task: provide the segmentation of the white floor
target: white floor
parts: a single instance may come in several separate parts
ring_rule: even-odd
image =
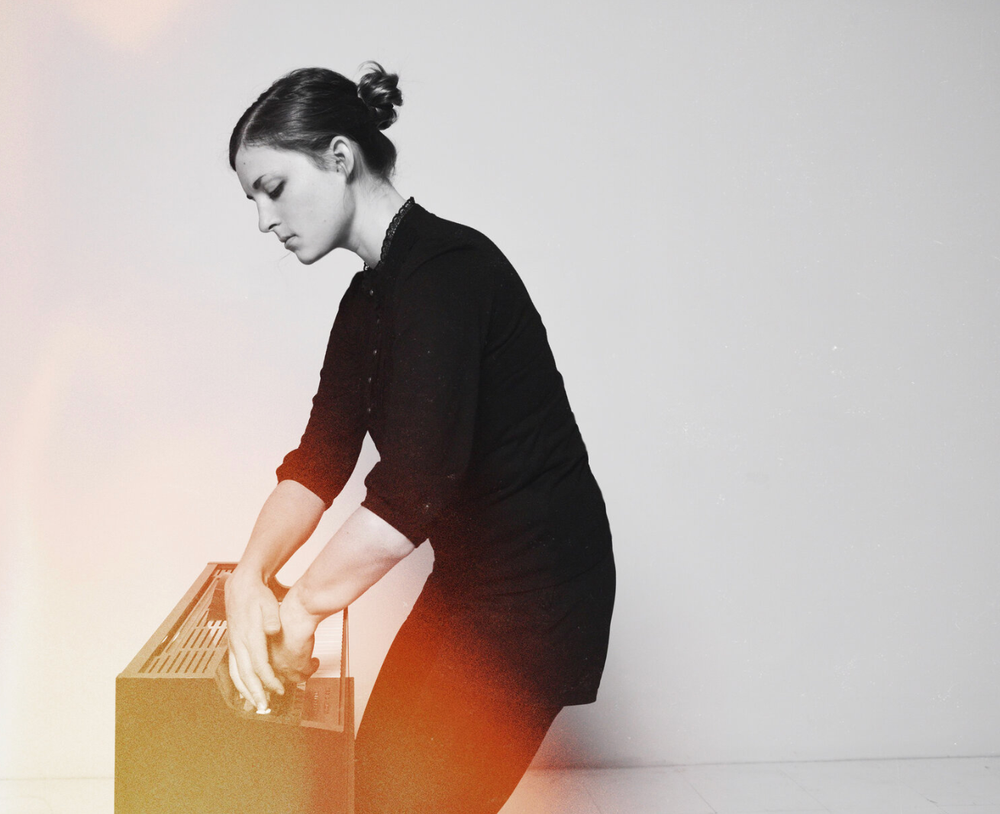
[[[502,814],[760,814],[767,812],[799,814],[1000,814],[1000,757],[943,759],[723,765],[629,769],[576,770],[529,771]],[[108,778],[88,779],[0,780],[0,814],[113,814],[113,781]]]

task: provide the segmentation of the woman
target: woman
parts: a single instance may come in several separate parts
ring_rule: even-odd
[[[310,675],[314,630],[322,619],[343,609],[427,538],[434,549],[434,568],[381,668],[358,732],[356,785],[358,812],[497,812],[513,790],[561,707],[594,701],[604,664],[614,593],[614,566],[606,511],[538,315],[514,269],[492,243],[476,231],[436,217],[398,193],[390,181],[396,150],[382,131],[393,122],[402,99],[395,76],[371,62],[358,85],[331,70],[302,69],[277,80],[243,115],[230,138],[230,161],[248,198],[256,203],[261,232],[271,232],[306,265],[337,248],[351,249],[365,262],[340,302],[305,433],[277,470],[278,484],[261,511],[243,557],[226,587],[231,677],[243,696],[263,712],[271,694]],[[382,456],[366,478],[367,496],[279,604],[266,583],[306,539],[350,476],[367,432]]]

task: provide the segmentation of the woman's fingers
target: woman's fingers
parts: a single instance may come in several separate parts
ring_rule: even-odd
[[[253,678],[245,677],[249,680],[261,685],[263,694],[270,691],[280,695],[284,693],[284,686],[275,673],[269,661],[267,638],[263,631],[262,626],[258,624],[248,631],[244,644],[247,659]],[[244,665],[240,664],[241,670]],[[265,694],[265,703],[267,707]]]
[[[298,684],[308,679],[319,668],[319,660],[312,656],[316,637],[309,631],[298,631],[307,635],[296,638],[293,626],[283,625],[281,634],[270,639],[269,644],[270,663],[279,676],[289,684]]]
[[[268,692],[284,694],[284,686],[275,674],[268,660],[268,636],[280,632],[280,618],[277,600],[263,582],[247,578],[239,579],[235,574],[226,582],[226,607],[230,654],[230,671],[234,684],[258,710],[265,710],[269,705]]]
[[[300,669],[290,666],[280,671],[289,684],[300,684],[308,680],[318,669],[320,665],[319,659],[311,658],[308,663]]]
[[[228,655],[230,676],[234,685],[244,700],[244,711],[249,711],[249,709],[260,708],[257,703],[253,700],[253,695],[244,682],[239,672],[237,658],[231,646]]]
[[[263,627],[265,634],[272,636],[278,634],[281,629],[279,610],[279,604],[272,593],[262,601],[261,608]]]
[[[275,674],[267,658],[267,640],[259,623],[249,626],[249,630],[244,630],[242,638],[235,636],[229,641],[230,655],[230,671],[232,676],[235,668],[234,683],[244,696],[253,703],[258,710],[266,709],[269,705],[267,690],[280,694],[284,694],[284,687]]]
[[[262,632],[258,640],[253,642],[249,652],[250,662],[256,677],[266,690],[282,695],[284,691],[284,686],[276,675],[268,659],[268,649],[266,636]]]
[[[230,672],[234,684],[244,697],[248,700],[259,710],[267,709],[269,705],[267,696],[261,681],[253,667],[251,658],[246,648],[235,642],[230,642]]]
[[[249,692],[243,682],[238,670],[235,656],[231,648],[228,652],[228,658],[229,674],[234,686],[241,696],[246,700],[249,696]]]

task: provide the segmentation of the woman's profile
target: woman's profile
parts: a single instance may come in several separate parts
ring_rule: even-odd
[[[356,796],[358,812],[496,812],[505,804],[562,706],[594,702],[606,658],[615,582],[611,535],[603,500],[539,316],[514,268],[490,240],[471,228],[438,217],[396,191],[391,179],[397,151],[382,131],[394,122],[402,98],[395,75],[370,62],[358,84],[325,68],[298,69],[276,81],[240,118],[230,140],[230,162],[247,197],[256,204],[259,230],[276,236],[302,263],[310,264],[339,247],[356,253],[362,262],[336,311],[315,397],[301,442],[277,467],[278,484],[266,501],[226,592],[231,678],[244,697],[258,709],[313,671],[313,635],[320,620],[343,609],[425,540],[434,550],[434,568],[380,669],[357,735]],[[366,433],[370,435],[381,457],[366,477],[367,497],[324,547],[279,605],[266,583],[311,534],[352,473]]]

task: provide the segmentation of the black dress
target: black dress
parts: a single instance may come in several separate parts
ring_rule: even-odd
[[[434,569],[390,649],[374,687],[357,737],[357,801],[359,813],[433,811],[472,814],[498,811],[522,775],[561,706],[595,701],[606,655],[615,587],[611,537],[605,507],[540,319],[518,275],[500,251],[478,231],[433,216],[410,199],[391,224],[378,267],[357,273],[344,295],[331,334],[309,422],[300,443],[277,470],[278,478],[298,481],[330,504],[346,483],[356,463],[365,433],[369,432],[381,456],[367,477],[365,506],[417,544],[429,539],[434,551]]]
[[[470,631],[495,658],[506,676],[541,703],[563,705],[594,701],[605,660],[614,592],[611,536],[604,504],[541,321],[517,273],[495,245],[475,230],[440,219],[408,201],[390,228],[379,266],[357,273],[344,295],[333,327],[308,425],[298,448],[288,454],[277,471],[278,479],[294,479],[331,504],[353,471],[366,431],[371,435],[381,457],[366,479],[367,496],[363,504],[417,544],[429,538],[434,550],[434,565],[423,594],[468,617]]]

